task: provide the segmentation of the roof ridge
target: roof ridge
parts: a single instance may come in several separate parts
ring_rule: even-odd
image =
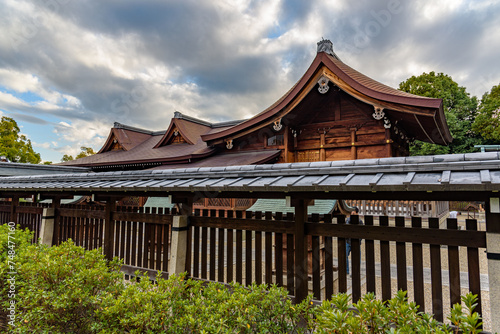
[[[141,128],[131,126],[117,122],[114,122],[114,124],[113,128],[118,129],[122,129],[137,132],[150,135],[160,135],[165,133],[166,131],[167,130],[162,130],[156,131],[148,130]]]
[[[233,120],[220,122],[212,123],[201,119],[186,115],[178,111],[174,111],[174,118],[179,119],[187,120],[188,121],[202,125],[212,128],[218,128],[222,127],[233,126],[238,124],[244,121],[245,120]]]

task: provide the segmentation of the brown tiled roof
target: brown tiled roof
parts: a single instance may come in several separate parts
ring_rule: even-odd
[[[327,58],[325,62],[328,67],[332,69],[329,65],[333,64],[338,70],[334,70],[334,73],[338,75],[341,79],[360,92],[379,100],[421,107],[439,108],[442,103],[441,99],[432,98],[419,96],[395,89],[370,78],[347,65],[338,59],[328,54],[324,53],[322,54]]]
[[[109,151],[114,144],[115,139],[118,144],[122,146],[124,150],[129,150],[143,142],[148,139],[152,136],[153,132],[135,128],[125,126],[119,123],[115,123],[115,127],[112,128],[108,137],[105,143],[99,152],[100,153],[104,152]]]
[[[172,118],[171,123],[168,130],[155,132],[115,123],[115,127],[111,129],[110,134],[105,144],[98,154],[66,162],[60,163],[60,165],[77,166],[107,166],[137,164],[154,163],[180,163],[209,156],[215,152],[201,139],[201,135],[212,131],[213,127],[218,128],[226,123],[217,124],[213,124],[185,116]],[[174,126],[178,129],[181,135],[186,139],[187,143],[166,144],[172,134]],[[124,148],[124,150],[110,150],[115,138]],[[223,130],[230,126],[223,126],[219,128]],[[235,123],[227,123],[231,125]]]
[[[452,138],[446,123],[442,106],[442,100],[438,99],[419,96],[400,91],[378,82],[353,69],[338,59],[324,52],[319,52],[316,57],[306,72],[301,78],[290,90],[271,106],[255,116],[243,122],[228,129],[212,133],[208,133],[202,136],[203,140],[207,142],[237,135],[240,132],[252,127],[258,127],[259,124],[273,117],[282,110],[297,97],[300,92],[309,84],[312,77],[324,66],[326,67],[348,85],[364,95],[377,100],[403,105],[420,108],[430,108],[435,110],[436,124],[445,138],[441,143],[444,144],[451,142]],[[413,112],[408,111],[409,115]]]
[[[266,150],[262,151],[252,151],[236,153],[217,154],[188,164],[168,164],[152,168],[150,169],[164,169],[187,168],[212,167],[217,167],[232,166],[245,165],[260,164],[270,162],[275,162],[272,160],[279,156],[281,150]]]
[[[204,157],[213,153],[213,149],[207,147],[206,143],[201,140],[200,134],[208,132],[212,128],[205,126],[193,123],[186,120],[173,119],[181,132],[194,143],[193,144],[185,143],[167,145],[155,148],[156,145],[161,141],[165,134],[164,132],[153,132],[147,134],[128,129],[119,129],[113,128],[111,132],[113,134],[117,133],[121,135],[121,139],[125,138],[129,140],[127,150],[107,150],[101,149],[100,153],[79,159],[62,163],[60,165],[97,166],[118,165],[144,163],[149,162],[164,162],[185,160]],[[107,142],[103,148],[108,144]]]

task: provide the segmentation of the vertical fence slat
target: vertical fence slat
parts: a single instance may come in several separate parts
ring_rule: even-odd
[[[243,231],[241,230],[236,230],[236,282],[243,284]],[[242,218],[242,211],[236,211],[236,218]]]
[[[217,280],[216,279],[216,228],[210,228],[210,245],[209,243],[210,248],[209,253],[210,251],[209,264],[209,279],[213,281]],[[216,210],[210,210],[210,217],[216,217]]]
[[[262,284],[262,232],[260,231],[255,231],[255,282],[258,284]],[[255,217],[255,219],[260,220],[262,219],[262,212],[256,212]]]
[[[455,304],[461,302],[460,273],[459,249],[458,246],[448,246],[448,263],[449,273],[450,295],[450,309]],[[447,218],[447,229],[452,230],[458,230],[458,224],[457,219]]]
[[[218,243],[217,247],[218,253],[218,265],[217,280],[220,282],[224,282],[224,257],[225,235],[225,229],[219,227],[218,232]]]
[[[144,238],[143,257],[142,264],[144,268],[148,268],[149,261],[149,253],[152,246],[150,241],[151,237],[151,224],[145,223],[143,224],[144,228]],[[150,208],[146,208],[146,213],[150,213],[151,212]]]
[[[246,285],[250,285],[252,281],[252,231],[247,230],[245,233],[245,242],[246,246],[245,251],[245,283]],[[245,216],[246,214],[246,219],[251,219],[252,217],[252,213],[248,211],[246,211]]]
[[[209,231],[210,238],[209,243],[209,279],[213,281],[217,280],[216,279],[216,228],[210,228]]]
[[[227,231],[226,250],[226,280],[228,283],[234,281],[234,261],[233,257],[234,241],[234,229],[228,229]],[[233,218],[234,214],[234,211],[230,210],[228,210],[226,214],[228,218]]]
[[[423,258],[423,248],[421,243],[413,243],[412,246],[413,272],[414,294],[414,299],[416,303],[419,307],[419,312],[425,312],[425,297],[423,292],[424,290]],[[422,227],[422,221],[421,217],[412,217],[412,228],[417,229]]]
[[[195,277],[199,278],[200,276],[199,269],[200,271],[200,261],[199,263],[200,255],[200,227],[195,226],[197,227],[194,227],[194,234],[193,255],[193,277]]]
[[[338,268],[338,284],[339,292],[343,293],[347,292],[347,267],[346,238],[338,238],[337,241]],[[337,216],[337,224],[341,225],[345,223],[345,216]]]
[[[151,269],[155,269],[155,258],[157,247],[157,246],[156,242],[158,233],[157,224],[151,224],[149,223],[150,228],[149,249],[149,264],[148,268]],[[157,213],[157,209],[158,208],[154,207],[150,209],[152,214],[156,214]]]
[[[431,244],[430,247],[431,273],[432,295],[432,312],[434,315],[435,319],[442,322],[443,320],[443,311],[442,288],[441,258],[440,245],[435,245]],[[434,229],[439,229],[439,218],[429,218],[429,228]]]
[[[312,248],[312,260],[311,258],[312,272],[313,293],[314,299],[321,300],[321,273],[320,250],[320,240],[319,236],[311,236]],[[314,223],[319,223],[319,214],[313,214],[310,220]]]
[[[360,257],[361,253],[360,243],[360,239],[356,238],[351,238],[351,254],[352,262],[351,260],[352,272],[351,271],[352,279],[352,298],[353,302],[358,302],[361,298],[361,272],[360,267],[361,261]],[[355,225],[359,225],[359,215],[351,215],[350,224]]]
[[[169,262],[168,264],[169,258],[169,250],[171,230],[171,226],[170,224],[168,225],[164,225],[163,228],[163,251],[162,249],[163,258],[162,265],[163,263],[162,271],[167,272],[168,270]],[[186,249],[186,265],[190,265],[191,261],[191,231],[188,227],[187,235],[186,244],[187,242]]]
[[[281,233],[275,233],[274,238],[275,236],[275,250],[274,248],[275,262],[276,284],[279,286],[283,286],[283,234]],[[279,220],[283,220],[283,215],[281,212],[277,212],[276,215],[276,220],[281,221]]]
[[[380,241],[381,266],[381,270],[382,292],[382,297],[383,301],[391,299],[391,278],[390,255],[390,246],[389,241]],[[379,216],[380,226],[389,226],[389,221],[388,216]]]
[[[208,262],[208,228],[206,227],[202,227],[201,232],[201,278],[205,279],[207,278]],[[205,216],[205,210],[203,210],[203,216]]]
[[[294,256],[295,252],[294,247],[295,247],[294,236],[293,234],[287,234],[287,290],[292,296],[295,292],[295,285],[294,278],[295,274],[294,269]],[[294,220],[294,213],[287,213],[287,220],[292,221]]]
[[[407,284],[407,277],[406,254],[406,243],[402,242],[396,242],[396,250],[397,272],[397,284],[398,290],[408,291]],[[405,218],[400,216],[395,218],[395,223],[397,227],[405,227]]]
[[[273,282],[273,276],[272,272],[273,264],[273,257],[272,250],[273,252],[272,232],[265,232],[265,283],[268,284],[272,284]],[[272,218],[272,212],[266,212],[265,215],[265,219],[267,220],[271,220]]]
[[[468,266],[469,288],[470,292],[477,295],[477,308],[474,310],[480,314],[482,313],[482,305],[480,285],[480,276],[479,257],[479,253],[477,248],[467,247],[467,260]],[[478,227],[477,220],[473,219],[466,219],[466,230],[471,231],[477,231]]]
[[[137,267],[141,267],[145,266],[143,261],[144,255],[145,241],[145,233],[146,235],[145,228],[145,224],[141,222],[137,225],[138,231],[138,235],[137,256]]]
[[[334,276],[333,255],[333,246],[332,237],[325,237],[325,299],[330,299],[334,292]],[[329,214],[324,216],[324,224],[332,224],[332,216]]]
[[[375,257],[374,240],[365,240],[365,254],[366,276],[366,284],[367,292],[371,292],[376,293],[376,287],[375,264]],[[369,226],[373,226],[373,216],[364,216],[365,225]]]
[[[137,260],[136,262],[137,257],[137,253],[138,249],[137,244],[137,227],[139,223],[137,222],[133,222],[132,229],[132,241],[131,248],[132,246],[131,259],[131,265],[133,266],[137,266]]]

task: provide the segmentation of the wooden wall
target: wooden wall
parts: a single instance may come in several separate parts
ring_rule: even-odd
[[[408,155],[408,145],[397,136],[392,129],[385,129],[382,120],[375,120],[372,116],[374,111],[373,106],[361,102],[341,91],[335,91],[322,95],[313,90],[288,114],[282,120],[283,128],[277,132],[273,130],[272,125],[259,129],[250,134],[234,140],[232,150],[241,151],[251,151],[267,149],[279,149],[283,151],[277,162],[303,162],[344,160],[391,157]],[[273,136],[279,136],[279,140],[275,141],[276,145],[269,145]]]

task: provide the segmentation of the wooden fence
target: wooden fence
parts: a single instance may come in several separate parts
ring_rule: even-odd
[[[449,212],[449,202],[445,201],[409,201],[387,200],[351,200],[346,202],[351,206],[357,206],[360,210],[361,215],[389,216],[393,217],[398,216],[411,217],[418,216],[423,218],[438,217],[442,217]]]
[[[433,313],[437,320],[443,321],[444,294],[449,293],[450,305],[460,301],[462,279],[461,270],[468,273],[468,290],[479,295],[478,312],[482,310],[479,253],[486,245],[486,232],[478,231],[477,220],[467,219],[465,231],[458,229],[457,219],[448,219],[442,227],[438,218],[430,219],[364,215],[362,225],[358,224],[358,217],[354,215],[350,224],[345,224],[345,216],[311,215],[305,225],[304,235],[308,249],[308,265],[305,273],[295,273],[295,223],[293,214],[214,210],[195,210],[190,217],[186,248],[186,270],[190,277],[227,283],[235,280],[243,284],[258,283],[273,283],[286,287],[292,296],[297,285],[306,282],[317,301],[326,299],[336,292],[350,292],[355,302],[366,292],[372,291],[385,300],[390,299],[396,289],[409,290],[410,299],[416,301],[421,310]],[[119,207],[111,213],[112,245],[104,245],[106,214],[103,207],[73,206],[62,205],[56,212],[56,224],[53,243],[57,244],[71,238],[78,245],[91,249],[104,246],[112,247],[112,255],[124,260],[123,272],[130,274],[140,268],[163,272],[167,277],[173,216],[177,213],[159,208],[146,211],[141,209]],[[16,212],[19,225],[39,233],[42,211],[42,207],[20,205]],[[0,223],[10,222],[12,205],[3,202],[0,206]],[[351,239],[351,275],[347,274],[346,241]],[[466,265],[461,264],[461,252],[466,254]],[[430,292],[426,294],[424,285],[430,285]],[[430,276],[431,283],[426,282],[425,276]],[[443,283],[443,276],[449,281]],[[443,284],[450,287],[443,290]]]

